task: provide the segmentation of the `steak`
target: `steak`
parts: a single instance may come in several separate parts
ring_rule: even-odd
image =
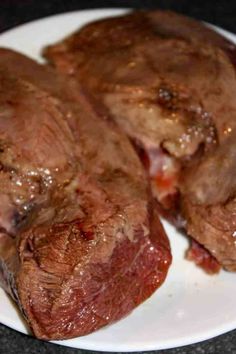
[[[236,191],[235,174],[235,163],[236,89],[235,70],[236,46],[203,24],[174,13],[162,11],[144,12],[133,13],[119,17],[102,20],[89,24],[63,41],[46,49],[45,55],[58,70],[67,74],[80,82],[92,102],[101,102],[135,145],[149,173],[153,189],[163,213],[180,226],[185,228],[189,234],[203,246],[202,253],[205,249],[226,269],[236,272],[236,249],[234,230],[236,221],[234,207]]]
[[[0,180],[1,211],[0,216],[0,283],[18,304],[34,334],[40,339],[65,339],[87,334],[123,317],[151,295],[164,281],[171,261],[170,246],[157,214],[157,206],[151,194],[145,172],[130,142],[109,117],[103,117],[99,107],[93,107],[84,95],[78,84],[31,60],[15,52],[0,48]]]

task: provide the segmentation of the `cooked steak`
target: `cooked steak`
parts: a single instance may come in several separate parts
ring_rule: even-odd
[[[158,218],[156,205],[151,196],[145,172],[129,141],[109,119],[103,119],[86,100],[77,84],[17,53],[0,49],[0,144],[1,178],[0,191],[1,204],[0,223],[0,282],[18,304],[36,336],[43,339],[64,339],[87,334],[126,315],[155,291],[165,279],[171,260],[169,243]]]
[[[229,206],[234,199],[236,190],[235,175],[235,142],[234,138],[236,123],[236,94],[235,65],[236,51],[234,45],[212,30],[198,22],[173,13],[160,11],[148,12],[143,11],[96,22],[88,25],[62,42],[47,49],[46,56],[57,68],[80,81],[92,100],[96,102],[102,102],[118,123],[138,148],[148,168],[154,191],[164,212],[176,220],[183,219],[189,234],[204,246],[227,270],[236,270],[236,252],[234,231],[231,227],[218,229],[217,217],[236,220],[233,209]],[[211,228],[206,227],[206,222],[211,224]]]

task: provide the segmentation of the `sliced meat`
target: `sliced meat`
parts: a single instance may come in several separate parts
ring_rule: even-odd
[[[0,195],[1,203],[0,226],[0,282],[18,304],[35,335],[43,339],[65,339],[87,334],[123,317],[153,293],[164,281],[171,261],[170,246],[158,217],[156,205],[150,193],[145,172],[129,141],[109,119],[102,119],[85,98],[77,84],[17,53],[0,49],[0,138],[1,148]]]
[[[221,267],[220,264],[212,255],[207,249],[202,246],[197,242],[192,239],[190,248],[188,249],[186,253],[186,259],[196,262],[194,263],[203,269],[204,269],[206,273],[210,274],[214,274],[219,272]]]
[[[204,235],[204,246],[217,260],[221,264],[223,264],[226,269],[230,271],[236,271],[235,240],[236,234],[235,230],[236,224],[236,200],[234,199],[230,200],[224,205],[216,205],[203,208],[202,206],[194,205],[188,200],[183,203],[182,213],[188,221],[187,228],[188,233],[196,240],[201,243]]]
[[[213,230],[203,228],[205,214],[214,213],[215,208],[220,209],[225,216],[224,208],[235,196],[235,183],[234,179],[235,163],[234,155],[236,122],[236,89],[235,70],[236,46],[209,28],[198,22],[170,12],[160,11],[147,12],[143,11],[129,14],[124,16],[102,20],[89,24],[63,41],[46,49],[45,55],[58,69],[81,82],[91,101],[102,103],[138,148],[140,155],[148,169],[151,178],[153,190],[165,214],[182,226],[187,223],[187,231],[211,252],[218,261],[227,269],[231,270],[235,267],[231,264],[236,258],[235,240],[221,229],[216,243],[214,237],[216,226],[212,225]],[[191,215],[195,215],[196,208],[202,211],[198,213],[198,221],[194,227]],[[229,207],[228,212],[230,218],[236,218]],[[225,255],[221,255],[221,248],[225,248]],[[180,205],[180,209],[173,209]]]

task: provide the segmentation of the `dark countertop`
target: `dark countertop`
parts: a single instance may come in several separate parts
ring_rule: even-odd
[[[217,25],[236,33],[236,0],[218,0],[213,1],[209,0],[161,0],[157,1],[153,0],[108,1],[104,0],[63,0],[0,0],[0,32],[26,22],[54,14],[59,13],[87,8],[116,7],[154,8],[156,7],[175,10],[194,17]],[[84,354],[91,354],[95,352],[89,351],[71,349],[40,341],[16,332],[0,324],[0,354],[28,354],[47,354],[54,353],[73,354],[77,353]],[[213,339],[197,344],[189,346],[167,350],[156,351],[149,353],[166,354],[236,354],[236,330]]]

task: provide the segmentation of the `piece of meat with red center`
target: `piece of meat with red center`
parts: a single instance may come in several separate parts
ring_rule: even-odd
[[[185,226],[188,233],[208,250],[213,257],[228,270],[236,271],[235,224],[229,223],[227,232],[216,220],[220,215],[229,219],[235,220],[235,214],[229,203],[235,198],[235,163],[234,154],[235,140],[230,137],[235,135],[236,109],[235,97],[236,93],[235,66],[236,50],[234,45],[206,26],[198,22],[173,13],[162,11],[143,11],[91,23],[63,41],[46,49],[45,55],[57,68],[80,81],[91,101],[102,103],[137,147],[151,178],[152,186],[164,214],[181,226]],[[212,226],[207,228],[206,223]]]

